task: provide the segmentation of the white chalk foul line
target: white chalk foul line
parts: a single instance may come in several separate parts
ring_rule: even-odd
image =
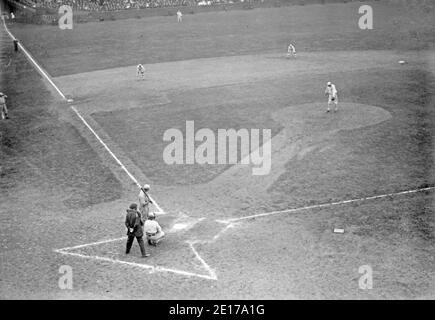
[[[217,222],[226,224],[239,221],[251,219],[273,215],[282,214],[292,213],[300,211],[333,206],[346,204],[371,200],[402,195],[410,194],[420,192],[426,191],[430,191],[435,189],[435,187],[428,187],[424,188],[409,190],[395,193],[391,193],[373,196],[346,200],[334,202],[319,204],[315,205],[296,208],[269,212],[257,214],[236,218],[227,219],[221,220],[216,220]]]
[[[62,98],[63,100],[67,100],[65,96],[62,92],[52,80],[50,76],[43,70],[30,54],[19,41],[18,43],[18,47],[24,52],[26,56],[32,63],[35,67],[42,75],[53,87],[58,93]],[[10,32],[5,22],[4,17],[2,17],[3,24],[6,31],[11,38],[13,40],[17,40],[14,35]]]
[[[19,41],[18,44],[19,48],[24,52],[26,56],[41,74],[53,87],[56,90],[63,100],[68,100],[63,93],[53,81],[47,72],[44,71],[36,61],[24,47]],[[133,181],[137,184],[140,189],[141,187],[136,178],[132,175],[102,140],[90,126],[78,112],[73,106],[72,108],[82,121],[95,136],[98,140],[106,149]],[[16,40],[15,36],[9,31],[5,22],[4,17],[2,17],[3,24],[6,31],[10,37],[14,40]],[[165,213],[159,205],[150,197],[153,202],[154,206],[158,209],[158,213],[163,214]]]
[[[151,272],[167,272],[189,277],[197,277],[209,280],[217,280],[215,276],[211,275],[206,275],[175,269],[151,265],[132,262],[125,261],[111,258],[91,255],[86,255],[78,253],[72,252],[63,251],[62,249],[58,249],[54,251],[64,255],[69,255],[87,259],[91,259],[96,260],[108,262],[116,264],[121,264],[140,268],[149,270]]]
[[[113,152],[110,149],[107,145],[98,135],[94,130],[83,117],[74,106],[71,106],[71,108],[76,114],[79,118],[92,133],[96,138],[103,146],[109,153],[130,178],[140,189],[142,187],[141,186],[137,180],[129,171]],[[151,196],[149,196],[151,201],[152,201],[154,206],[158,209],[158,213],[163,214],[165,213],[162,209],[157,203]]]

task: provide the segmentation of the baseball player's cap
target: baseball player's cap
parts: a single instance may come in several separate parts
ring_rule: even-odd
[[[327,82],[327,86],[331,86],[331,82]]]
[[[144,184],[143,187],[143,189],[148,190],[150,189],[150,185],[146,184]]]
[[[0,91],[0,96],[4,96],[5,95],[1,92]]]
[[[155,216],[156,216],[154,212],[149,212],[148,214],[148,218],[155,218]]]

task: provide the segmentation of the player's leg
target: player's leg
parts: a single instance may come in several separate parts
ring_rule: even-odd
[[[162,231],[160,232],[158,232],[153,238],[154,243],[157,244],[165,237],[165,233]]]
[[[144,206],[143,209],[142,215],[143,219],[146,219],[144,220],[148,219],[149,211],[149,206],[148,204]]]
[[[143,238],[141,235],[140,237],[136,237],[138,243],[140,248],[142,258],[143,257],[147,257],[151,255],[149,254],[147,254],[146,251]]]
[[[330,106],[332,101],[332,97],[330,96],[328,96],[328,98],[327,111],[325,112],[330,112]]]
[[[126,247],[126,254],[129,254],[133,243],[134,237],[133,235],[129,234],[128,237]]]
[[[1,115],[2,119],[8,119],[8,112],[6,104],[2,104],[1,109]]]

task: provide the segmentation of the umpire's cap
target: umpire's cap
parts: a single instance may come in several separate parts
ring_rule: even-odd
[[[133,209],[137,209],[137,204],[136,203],[132,203],[129,208],[135,210]]]

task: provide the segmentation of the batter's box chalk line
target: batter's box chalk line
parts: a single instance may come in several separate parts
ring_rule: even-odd
[[[197,273],[183,270],[156,265],[152,265],[144,263],[131,262],[115,258],[111,258],[102,256],[79,253],[80,252],[74,252],[74,250],[92,246],[97,246],[103,244],[125,240],[126,240],[126,237],[117,238],[104,240],[75,246],[58,249],[55,249],[54,252],[65,255],[87,259],[107,262],[110,263],[139,268],[147,270],[151,273],[157,272],[170,273],[188,277],[195,277],[210,280],[217,280],[217,276],[215,272],[205,261],[199,254],[195,248],[194,243],[188,242],[187,243],[195,256],[203,268],[206,272],[206,274]]]

